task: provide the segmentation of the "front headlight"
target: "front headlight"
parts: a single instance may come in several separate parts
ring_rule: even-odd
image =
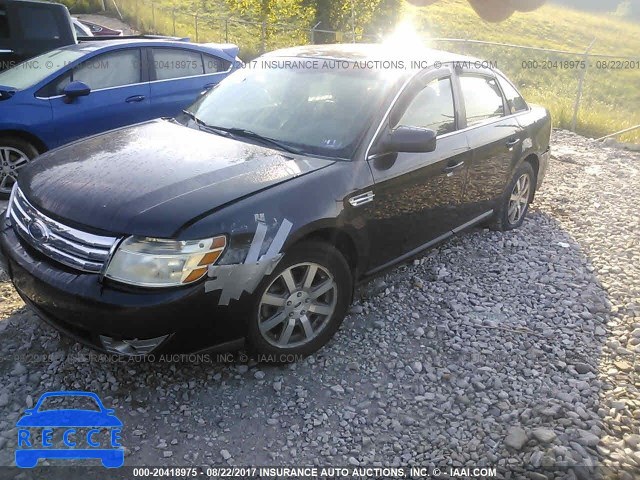
[[[224,250],[226,245],[226,236],[218,236],[210,239],[181,241],[143,237],[130,237],[123,241],[116,251],[107,268],[105,276],[117,281],[133,285],[149,287],[164,287],[184,285],[197,281],[206,275],[209,266],[217,261]]]

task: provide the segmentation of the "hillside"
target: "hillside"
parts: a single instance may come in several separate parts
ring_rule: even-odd
[[[415,7],[403,2],[397,15],[404,26],[408,20],[425,41],[439,37],[472,39],[531,46],[582,53],[595,38],[592,53],[613,55],[636,56],[637,61],[604,69],[601,59],[591,59],[586,75],[583,100],[578,123],[578,132],[587,136],[599,137],[640,123],[640,25],[622,20],[614,15],[573,10],[551,2],[534,12],[519,13],[499,24],[485,22],[476,15],[465,0],[442,0],[428,7]],[[270,0],[266,25],[262,27],[257,7],[263,4],[252,0],[155,0],[118,0],[118,6],[127,21],[142,31],[188,36],[201,42],[233,42],[239,45],[242,59],[250,60],[262,51],[309,42],[313,39],[310,30],[315,18],[315,6],[324,3],[298,0]],[[579,55],[550,54],[545,52],[494,46],[470,46],[449,42],[432,42],[434,47],[470,54],[493,61],[519,85],[528,100],[547,106],[552,112],[556,127],[570,128],[580,69],[576,62],[583,58]],[[388,23],[388,10],[380,10],[367,22],[356,13],[357,41],[369,41],[373,38],[382,38],[389,32],[373,26]],[[350,41],[351,33],[315,35],[316,40],[332,42]],[[623,136],[622,140],[640,142],[640,130]],[[354,0],[356,12],[366,8],[362,0]],[[593,1],[584,8],[598,7]],[[573,64],[556,63],[570,60]]]
[[[485,22],[478,18],[464,0],[449,0],[420,8],[404,5],[404,17],[413,19],[414,26],[426,37],[468,38],[562,50],[581,52],[595,39],[592,53],[615,55],[634,56],[639,60],[628,65],[612,65],[622,69],[602,69],[601,59],[592,58],[586,74],[583,99],[577,130],[585,135],[600,136],[640,124],[640,25],[623,21],[613,16],[583,12],[549,4],[533,12],[517,14],[498,25]],[[551,108],[556,126],[570,127],[579,74],[579,69],[564,69],[550,61],[581,60],[580,56],[554,54],[503,47],[485,46],[466,47],[450,42],[435,42],[433,46],[471,54],[498,62],[499,68],[507,73],[521,88],[527,99]],[[640,142],[640,131],[622,137],[627,141]]]

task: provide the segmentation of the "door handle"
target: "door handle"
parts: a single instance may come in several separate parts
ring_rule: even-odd
[[[444,172],[449,173],[453,172],[458,169],[463,167],[465,163],[464,160],[456,164],[450,165],[446,165],[448,166],[443,169]]]
[[[145,100],[145,96],[143,95],[136,95],[126,98],[125,102],[128,103],[136,103]]]
[[[204,86],[204,90],[208,90],[212,88],[218,84],[216,83],[209,83],[205,85]]]
[[[510,148],[515,146],[516,145],[520,142],[520,139],[516,138],[517,139],[511,139],[507,141],[506,146]]]

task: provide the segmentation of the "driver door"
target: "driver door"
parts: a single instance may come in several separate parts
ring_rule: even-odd
[[[375,183],[369,231],[373,252],[371,270],[380,269],[402,257],[409,256],[425,248],[432,242],[450,235],[453,229],[464,222],[464,214],[460,210],[467,170],[471,159],[471,152],[464,132],[457,132],[459,121],[457,117],[458,101],[454,94],[456,78],[450,70],[446,68],[419,78],[406,89],[406,93],[399,99],[389,116],[389,122],[382,130],[382,134],[399,126],[426,128],[438,132],[436,151],[425,153],[395,153],[373,156],[368,159]]]
[[[53,122],[63,139],[60,144],[65,143],[91,135],[153,118],[150,108],[149,84],[141,66],[141,52],[139,48],[128,48],[102,54],[91,58],[80,64],[56,80],[55,92],[59,95],[50,98],[53,114]],[[91,88],[90,95],[73,99],[70,103],[66,102],[61,90],[72,81],[82,81]]]

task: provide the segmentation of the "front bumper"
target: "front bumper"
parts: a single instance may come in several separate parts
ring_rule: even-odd
[[[95,349],[111,353],[129,354],[112,346],[122,341],[145,340],[153,352],[192,352],[211,349],[226,350],[240,348],[246,333],[246,305],[250,304],[245,297],[227,307],[218,305],[220,291],[205,293],[204,283],[178,288],[153,290],[131,288],[100,279],[99,275],[72,270],[49,259],[22,242],[16,235],[12,227],[4,222],[0,234],[0,258],[4,257],[5,269],[21,297],[46,321],[66,334]],[[153,339],[163,340],[159,345],[152,345]]]

